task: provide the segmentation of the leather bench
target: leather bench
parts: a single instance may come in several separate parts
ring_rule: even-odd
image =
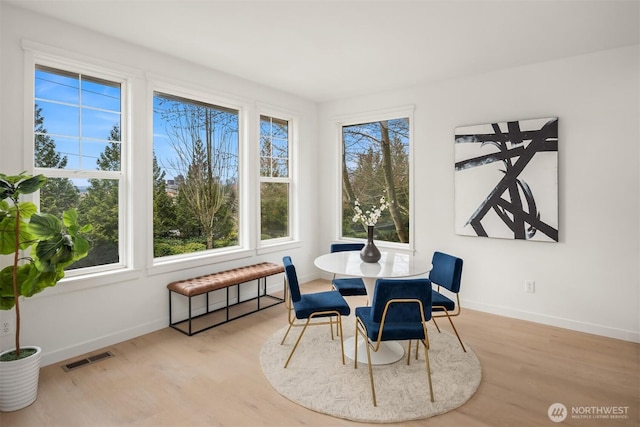
[[[283,266],[276,263],[264,262],[261,263],[222,271],[207,275],[176,281],[167,285],[169,292],[169,326],[190,336],[214,327],[283,302],[283,298],[278,297],[267,294],[267,277],[284,272]],[[188,318],[173,322],[172,303],[172,297],[174,293],[188,298]],[[192,321],[198,318],[226,308],[226,319],[202,327],[197,330],[192,330]],[[226,289],[226,306],[216,310],[210,311],[209,304],[209,292]],[[240,285],[251,281],[257,281],[257,296],[240,301]],[[249,302],[257,299],[257,308],[234,317],[230,317],[229,307]],[[205,295],[206,312],[194,316],[192,310],[192,298],[204,294]],[[230,295],[229,288],[237,286],[237,302],[230,303]],[[267,298],[274,303],[267,305],[261,305],[261,298]],[[184,323],[188,323],[188,330],[177,326]],[[261,283],[264,285],[261,292],[260,287]]]

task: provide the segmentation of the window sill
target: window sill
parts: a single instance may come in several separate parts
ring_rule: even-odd
[[[128,268],[113,270],[107,270],[99,272],[74,276],[69,276],[62,279],[55,287],[47,288],[42,292],[33,296],[33,298],[44,297],[79,291],[85,291],[89,289],[130,281],[136,279],[140,276],[140,270],[136,270]]]

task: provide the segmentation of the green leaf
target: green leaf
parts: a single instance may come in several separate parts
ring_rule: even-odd
[[[78,217],[77,212],[75,209],[71,209],[66,211],[63,213],[63,222],[66,227],[71,227],[75,225],[76,227],[78,224]]]
[[[12,308],[15,302],[14,300],[13,283],[13,266],[9,266],[0,271],[0,309],[8,309]],[[34,264],[28,263],[18,267],[17,274],[17,278],[19,285],[18,291],[20,296],[30,296],[34,293],[25,293],[25,290],[29,291],[29,287],[38,281],[37,277],[40,274]]]
[[[88,253],[91,247],[91,246],[88,240],[80,236],[75,236],[77,237],[73,238],[75,252],[74,261],[78,260],[85,257]]]
[[[29,297],[38,292],[42,289],[37,288],[40,281],[39,277],[41,273],[33,263],[30,263],[19,267],[18,274],[19,292],[21,296]]]
[[[12,175],[12,176],[0,173],[0,179],[1,179],[9,183],[13,187],[22,180],[30,178],[32,176],[26,175],[26,171],[22,171],[19,175]]]
[[[27,219],[37,212],[37,207],[34,203],[30,202],[20,202],[17,207],[20,211],[20,215],[21,219]]]
[[[11,184],[4,180],[5,179],[0,179],[0,199],[5,200],[3,199],[10,198],[13,194],[14,190]]]
[[[62,233],[62,222],[56,216],[49,214],[34,214],[31,218],[29,225],[29,230],[37,239],[55,239]]]
[[[8,255],[15,252],[15,218],[9,216],[0,221],[0,254]],[[26,249],[33,243],[33,237],[29,230],[29,224],[21,220],[20,225],[20,233],[19,235],[20,249]]]
[[[16,187],[16,192],[20,194],[29,194],[33,193],[41,188],[46,182],[46,177],[41,174],[36,176],[30,177],[25,176],[26,179],[20,182]]]
[[[4,298],[9,297],[13,298],[13,281],[12,283],[13,265],[6,267],[0,271],[0,297]]]
[[[42,272],[34,268],[35,274],[23,282],[21,284],[21,296],[30,297],[42,291],[46,288],[55,286],[60,279],[64,276],[64,271],[60,270],[61,271]]]
[[[73,260],[73,243],[69,235],[60,235],[56,238],[50,239],[39,242],[35,251],[35,262],[39,269],[44,272],[50,272],[65,267],[58,265],[67,263]]]

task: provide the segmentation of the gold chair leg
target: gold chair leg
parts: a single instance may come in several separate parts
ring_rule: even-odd
[[[466,352],[466,349],[452,320],[451,317],[447,311],[444,311],[444,314],[447,318],[459,342],[464,352]],[[436,322],[435,317],[432,317],[434,324],[438,330],[438,332],[440,332],[440,328],[438,326]],[[443,316],[438,316],[441,317],[445,317]]]
[[[373,374],[373,370],[371,361],[370,348],[368,340],[368,337],[366,337],[367,340],[366,345],[367,351],[368,367],[370,379],[372,394],[373,403],[374,407],[377,407],[377,403],[374,383]],[[356,349],[356,354],[357,352],[357,347]]]
[[[358,320],[356,319],[355,333],[354,350],[355,348],[354,355],[354,369],[357,369],[358,357],[358,335],[359,331],[358,326]]]
[[[283,368],[287,368],[288,365],[305,331],[310,322],[310,318],[308,318],[295,344]]]
[[[341,315],[337,315],[337,327],[339,327],[339,335],[341,343],[341,348],[342,364],[345,365],[345,359],[344,346],[343,333],[342,326]]]
[[[333,342],[334,338],[333,322],[333,318],[331,315],[329,318],[329,323],[331,334],[331,339]],[[336,328],[337,330],[338,326],[336,323]]]
[[[290,323],[288,328],[282,340],[281,341],[280,345],[283,345],[292,327],[292,324]]]
[[[462,341],[454,324],[450,316],[448,314],[447,317],[455,333],[464,352],[466,352],[466,349]]]
[[[437,331],[440,333],[441,332],[439,327],[435,319],[436,318],[432,316],[432,320],[437,329]]]
[[[430,401],[434,403],[434,398],[432,382],[430,367],[430,362],[428,352],[429,354],[428,345],[428,337],[426,338],[425,349],[425,356],[427,373],[430,392]]]

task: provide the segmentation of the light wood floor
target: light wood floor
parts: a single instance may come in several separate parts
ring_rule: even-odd
[[[33,405],[20,411],[0,414],[0,426],[299,426],[367,426],[313,412],[290,402],[272,389],[262,374],[258,358],[259,351],[266,338],[286,324],[284,305],[279,305],[191,337],[168,328],[103,349],[113,352],[116,356],[69,372],[62,371],[61,365],[78,359],[42,368],[38,399]],[[545,425],[608,426],[639,426],[640,404],[640,345],[497,316],[464,309],[456,324],[464,341],[474,350],[482,363],[483,378],[477,393],[462,407],[440,416],[404,424],[408,426],[536,426]],[[571,413],[573,407],[628,407],[628,418],[616,420],[567,418],[562,424],[551,423],[547,414],[548,407],[555,402],[563,403]],[[328,289],[328,281],[317,281],[303,285],[303,292]],[[360,298],[348,298],[352,306],[365,304]]]

